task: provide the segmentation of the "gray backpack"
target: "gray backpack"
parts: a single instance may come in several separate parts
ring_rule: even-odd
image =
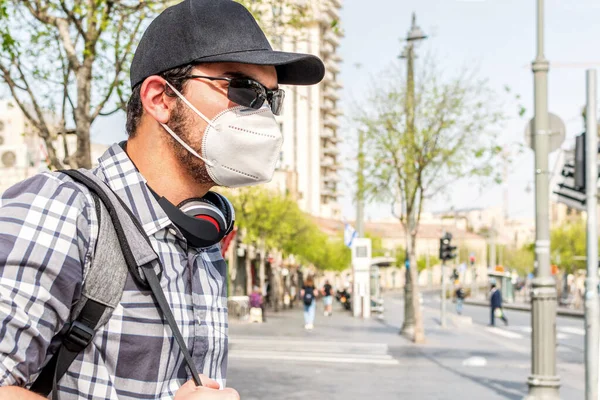
[[[62,343],[51,359],[43,368],[30,390],[47,396],[52,392],[52,400],[58,400],[56,385],[80,352],[90,344],[98,328],[107,323],[115,308],[119,304],[128,274],[132,276],[141,286],[150,289],[173,333],[197,386],[201,385],[198,373],[160,285],[158,275],[162,270],[162,265],[140,223],[118,196],[101,180],[90,171],[81,169],[60,171],[89,189],[94,201],[99,224],[99,231],[94,258],[88,270],[84,272],[85,279],[80,299],[71,310],[70,321],[61,332]]]

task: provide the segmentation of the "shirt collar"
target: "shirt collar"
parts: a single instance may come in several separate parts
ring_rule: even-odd
[[[99,166],[94,170],[94,174],[101,178],[125,203],[139,220],[148,236],[152,235],[158,231],[163,229],[170,225],[171,221],[155,199],[151,193],[146,183],[146,179],[142,176],[128,156],[126,152],[117,144],[113,144],[99,159]]]

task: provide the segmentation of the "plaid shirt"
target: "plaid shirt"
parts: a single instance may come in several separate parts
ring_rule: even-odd
[[[98,234],[98,224],[92,198],[87,190],[63,174],[46,172],[39,174],[8,189],[0,199],[0,386],[13,385],[29,387],[57,348],[59,340],[56,336],[68,321],[71,306],[80,297],[84,272],[91,263]],[[108,184],[131,209],[141,222],[164,267],[161,283],[177,322],[199,371],[225,385],[227,350],[226,266],[217,245],[205,250],[188,247],[185,239],[169,219],[148,190],[145,180],[119,145],[113,145],[102,157],[94,173]],[[177,390],[186,380],[191,379],[175,341],[162,319],[150,293],[139,289],[129,276],[120,302],[108,323],[98,329],[92,344],[79,354],[58,386],[61,399],[143,399],[172,398]]]

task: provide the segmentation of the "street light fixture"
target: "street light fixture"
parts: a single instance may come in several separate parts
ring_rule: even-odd
[[[423,31],[416,23],[416,15],[413,11],[412,18],[412,22],[411,27],[407,34],[406,38],[402,40],[407,42],[407,43],[398,58],[403,59],[408,59],[412,56],[413,60],[415,58],[413,51],[416,46],[421,42],[428,37]]]
[[[408,33],[406,40],[409,42],[414,42],[422,40],[427,38],[427,35],[422,31],[420,27],[416,25],[416,16],[414,12],[413,11],[412,18],[412,22],[410,31]]]

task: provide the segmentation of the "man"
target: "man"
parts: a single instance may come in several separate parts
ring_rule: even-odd
[[[503,311],[502,306],[502,296],[500,291],[496,288],[496,284],[492,282],[491,287],[490,297],[491,305],[491,326],[495,326],[495,318],[496,316],[502,319],[506,326],[508,325],[508,321]]]
[[[326,280],[325,285],[324,285],[322,290],[324,309],[324,316],[331,316],[332,314],[332,306],[333,302],[332,293],[332,286],[330,285],[329,280]]]
[[[280,113],[283,94],[278,84],[317,84],[325,74],[322,61],[311,55],[274,52],[249,11],[231,0],[186,0],[165,11],[150,24],[138,46],[131,67],[132,94],[127,107],[128,142],[112,146],[102,157],[94,174],[105,182],[137,217],[163,265],[160,282],[196,366],[203,375],[204,386],[196,388],[171,333],[151,296],[128,277],[121,300],[107,324],[99,327],[91,344],[76,358],[56,387],[61,399],[132,399],[223,400],[240,398],[233,389],[217,390],[225,385],[227,361],[226,268],[217,245],[205,248],[195,246],[192,237],[172,220],[173,211],[156,200],[163,196],[168,204],[184,206],[186,199],[202,200],[212,186],[241,186],[270,181],[279,155],[282,138],[273,114]],[[62,173],[45,173],[35,176],[7,190],[0,201],[0,399],[42,399],[28,389],[60,343],[60,334],[80,296],[85,273],[94,257],[99,228],[93,201],[88,190]]]
[[[458,315],[462,314],[463,305],[466,294],[461,284],[459,283],[457,288],[455,292],[456,298],[456,310]]]

